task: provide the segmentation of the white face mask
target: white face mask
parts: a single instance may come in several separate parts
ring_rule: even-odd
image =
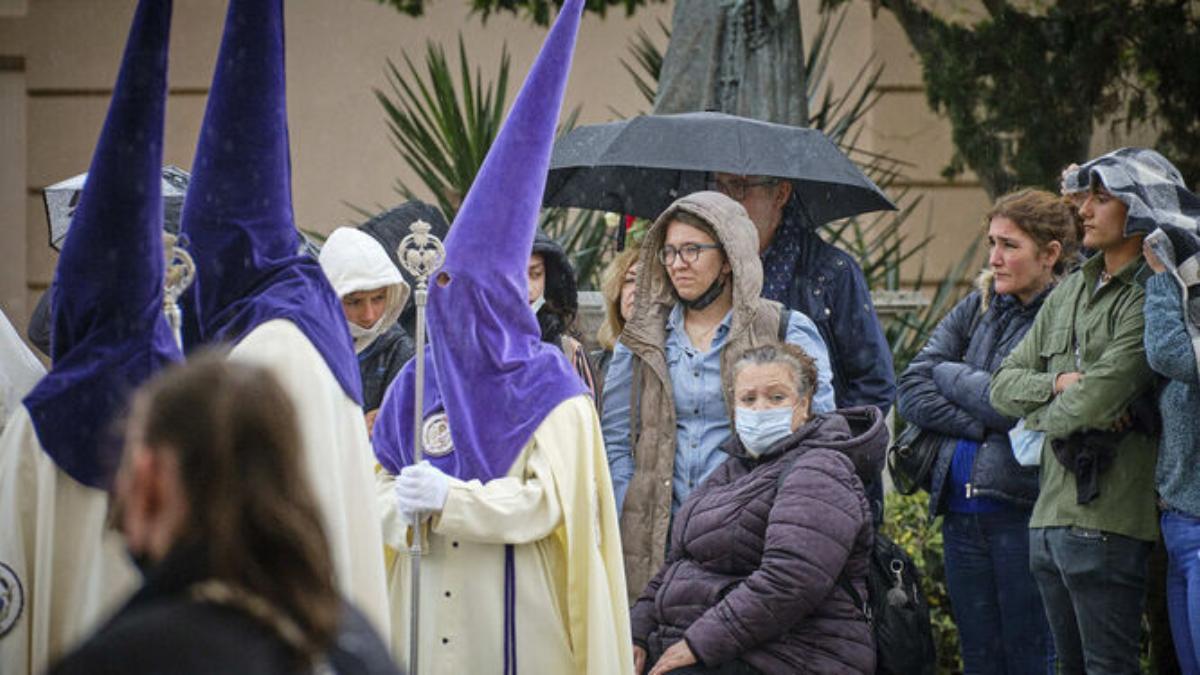
[[[540,296],[530,304],[530,308],[532,312],[536,315],[540,309],[546,302],[546,298],[544,293]]]
[[[355,349],[356,353],[363,351],[379,337],[387,328],[384,320],[388,318],[386,315],[380,317],[370,328],[364,328],[352,322],[348,322],[351,334],[354,341]]]
[[[735,412],[735,425],[738,436],[747,453],[756,458],[774,444],[792,433],[791,425],[793,416],[793,407],[765,409],[760,411],[748,408],[738,407]]]

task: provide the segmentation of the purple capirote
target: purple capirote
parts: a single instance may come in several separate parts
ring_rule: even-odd
[[[124,411],[131,391],[165,365],[182,358],[163,314],[163,273],[161,171],[167,76],[167,58],[172,6],[171,0],[141,0],[136,8],[110,106],[75,214],[59,257],[52,293],[52,368],[24,400],[40,444],[60,469],[82,484],[107,490],[121,452],[121,442],[110,433],[113,421]]]
[[[292,322],[312,342],[347,395],[361,405],[361,381],[353,345],[339,299],[314,258],[301,252],[302,240],[294,224],[286,99],[283,0],[231,0],[181,219],[181,228],[197,266],[196,280],[184,297],[184,340],[187,351],[208,343],[236,344],[259,325],[278,318]]]
[[[538,220],[555,132],[583,6],[582,0],[566,1],[525,81],[450,230],[446,243],[446,260],[430,284],[428,311],[429,345],[426,352],[425,414],[445,411],[454,448],[450,453],[429,459],[439,470],[461,479],[485,481],[504,476],[540,424],[553,409],[567,399],[585,393],[584,385],[557,348],[542,342],[536,317],[529,307],[526,271]],[[415,404],[415,360],[407,364],[386,395],[378,415],[373,439],[377,458],[393,474],[412,462],[413,408]]]

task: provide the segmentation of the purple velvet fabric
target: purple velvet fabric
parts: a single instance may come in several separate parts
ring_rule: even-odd
[[[107,489],[121,450],[119,439],[110,434],[112,422],[125,409],[130,392],[163,366],[181,357],[162,312],[163,284],[161,165],[167,78],[167,55],[172,6],[171,0],[141,0],[136,9],[110,107],[78,206],[59,258],[53,290],[52,345],[53,367],[24,400],[42,447],[60,468],[81,484]]]
[[[862,598],[866,596],[866,578],[873,537],[872,520],[859,473],[870,470],[884,455],[889,437],[878,409],[867,407],[818,415],[756,460],[747,457],[733,438],[724,449],[733,455],[690,495],[674,517],[668,560],[643,591],[631,611],[632,639],[657,654],[684,638],[700,662],[711,667],[739,659],[767,675],[801,673],[874,673],[875,651],[871,629],[847,592],[836,586],[844,572]]]
[[[294,225],[286,102],[283,0],[231,0],[183,213],[181,227],[197,265],[197,277],[185,304],[185,347],[189,350],[202,344],[217,342],[235,344],[260,324],[277,318],[294,323],[316,347],[346,394],[361,405],[360,376],[350,334],[338,299],[315,259],[300,253],[301,239]]]
[[[424,411],[445,410],[455,450],[430,461],[438,468],[461,479],[485,481],[505,475],[534,432],[551,410],[568,398],[585,393],[585,387],[557,347],[541,342],[539,325],[527,302],[527,266],[535,233],[558,118],[583,4],[581,0],[566,1],[540,52],[446,239],[447,258],[430,287],[428,310],[429,349]],[[374,440],[377,457],[393,473],[412,461],[411,437],[415,388],[414,362],[407,364],[381,405]]]

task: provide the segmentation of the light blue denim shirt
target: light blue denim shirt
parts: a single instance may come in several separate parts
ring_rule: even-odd
[[[693,490],[728,457],[718,448],[729,436],[732,430],[722,393],[720,355],[730,329],[732,311],[726,315],[716,332],[709,350],[704,353],[693,346],[683,326],[682,306],[677,304],[667,320],[665,354],[673,390],[676,418],[676,453],[674,465],[672,514]],[[633,354],[618,341],[608,369],[603,390],[602,430],[618,509],[622,507],[625,493],[635,468],[630,446],[630,407]],[[815,360],[818,372],[818,384],[812,405],[814,413],[827,412],[835,408],[832,374],[826,347],[814,323],[801,312],[791,311],[786,336],[786,341],[800,347]]]

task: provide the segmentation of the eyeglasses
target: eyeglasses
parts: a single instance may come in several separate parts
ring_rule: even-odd
[[[693,243],[686,244],[678,248],[670,245],[666,245],[658,251],[658,258],[662,264],[668,267],[674,264],[677,256],[682,259],[685,263],[691,264],[697,262],[703,250],[718,250],[722,248],[720,244],[698,244]]]
[[[706,183],[709,190],[720,192],[728,196],[736,201],[740,201],[744,200],[750,188],[757,187],[765,187],[777,185],[780,179],[774,178],[763,178],[755,180],[742,180],[724,181],[713,178]]]

